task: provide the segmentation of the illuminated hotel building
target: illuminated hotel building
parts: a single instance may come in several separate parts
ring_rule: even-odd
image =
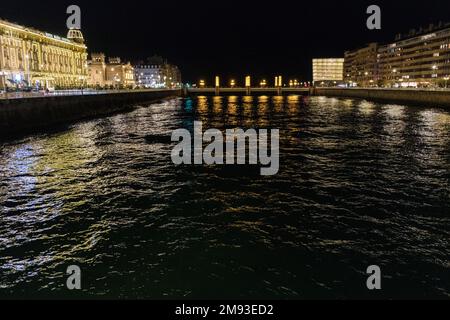
[[[335,85],[343,82],[344,66],[344,58],[329,58],[327,59],[313,59],[313,81],[314,85]]]
[[[53,87],[58,88],[74,88],[83,86],[87,78],[87,48],[80,30],[70,30],[66,38],[64,38],[8,22],[0,19],[0,88],[4,89],[8,87],[27,87],[31,86],[43,88]]]
[[[429,87],[446,86],[450,72],[450,24],[444,25],[441,24],[437,26],[430,25],[426,30],[411,30],[407,37],[397,36],[397,41],[393,43],[380,47],[378,54],[379,68],[381,85],[391,87]]]

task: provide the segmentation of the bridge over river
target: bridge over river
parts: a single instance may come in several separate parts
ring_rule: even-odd
[[[280,87],[261,88],[259,87],[246,87],[224,88],[217,87],[215,88],[185,88],[184,91],[185,96],[192,95],[244,95],[242,94],[248,95],[257,94],[261,95],[265,94],[270,95],[288,95],[293,94],[304,95],[308,95],[311,93],[310,88],[302,88]]]

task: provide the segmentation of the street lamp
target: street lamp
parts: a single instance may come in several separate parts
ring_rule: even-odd
[[[437,69],[438,71],[438,67],[437,65],[433,65],[432,68],[432,69],[435,73]],[[432,78],[437,78],[437,73],[433,74],[432,73]],[[434,81],[434,87],[437,87],[438,85],[436,81]]]
[[[231,88],[234,88],[236,84],[235,80],[231,80],[230,83]]]
[[[30,57],[27,53],[25,56],[26,61],[25,64],[27,83],[28,87],[29,86],[30,80],[30,63],[29,61]]]
[[[397,69],[393,69],[392,71],[394,75],[393,78],[395,83],[394,83],[393,87],[394,87],[398,84],[396,82],[397,80],[396,73],[397,75]]]
[[[83,94],[84,86],[84,79],[81,75],[79,78],[79,79],[81,86],[81,93],[83,96],[84,92]]]
[[[266,80],[262,80],[260,83],[260,87],[265,87],[267,85],[267,81]]]
[[[447,90],[447,83],[449,79],[450,81],[450,77],[449,76],[445,76],[447,77],[444,77],[445,83],[445,87]]]

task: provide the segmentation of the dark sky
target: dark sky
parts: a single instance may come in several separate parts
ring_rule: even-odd
[[[311,79],[311,58],[316,57],[340,57],[346,49],[352,49],[372,41],[386,42],[392,40],[397,33],[440,21],[450,22],[450,0],[406,1],[402,0],[380,1],[353,0],[341,1],[318,1],[285,0],[267,1],[246,0],[210,1],[198,0],[183,1],[175,0],[132,0],[122,1],[84,0],[27,1],[0,1],[0,18],[60,35],[66,35],[66,7],[71,4],[78,4],[82,10],[82,27],[90,52],[102,51],[111,56],[119,55],[129,60],[140,59],[156,54],[162,55],[181,68],[185,81],[197,81],[201,78],[212,79],[216,73],[226,78],[234,77],[240,80],[247,74],[270,79],[277,74],[307,80]],[[371,4],[378,4],[382,9],[382,31],[371,31],[366,28],[366,9]]]

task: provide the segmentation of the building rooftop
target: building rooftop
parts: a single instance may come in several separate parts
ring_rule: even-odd
[[[427,27],[421,27],[418,29],[410,29],[409,33],[401,34],[401,33],[396,35],[395,37],[395,41],[402,41],[410,39],[430,33],[448,29],[450,28],[450,23],[446,23],[440,22],[437,24],[431,24]]]
[[[8,21],[3,19],[0,19],[0,26],[2,25],[11,28],[16,29],[19,31],[27,32],[52,40],[62,42],[73,45],[81,47],[87,47],[83,44],[81,44],[70,40],[65,37],[61,37],[47,32],[40,31],[36,29],[29,27],[27,27],[14,23]]]

